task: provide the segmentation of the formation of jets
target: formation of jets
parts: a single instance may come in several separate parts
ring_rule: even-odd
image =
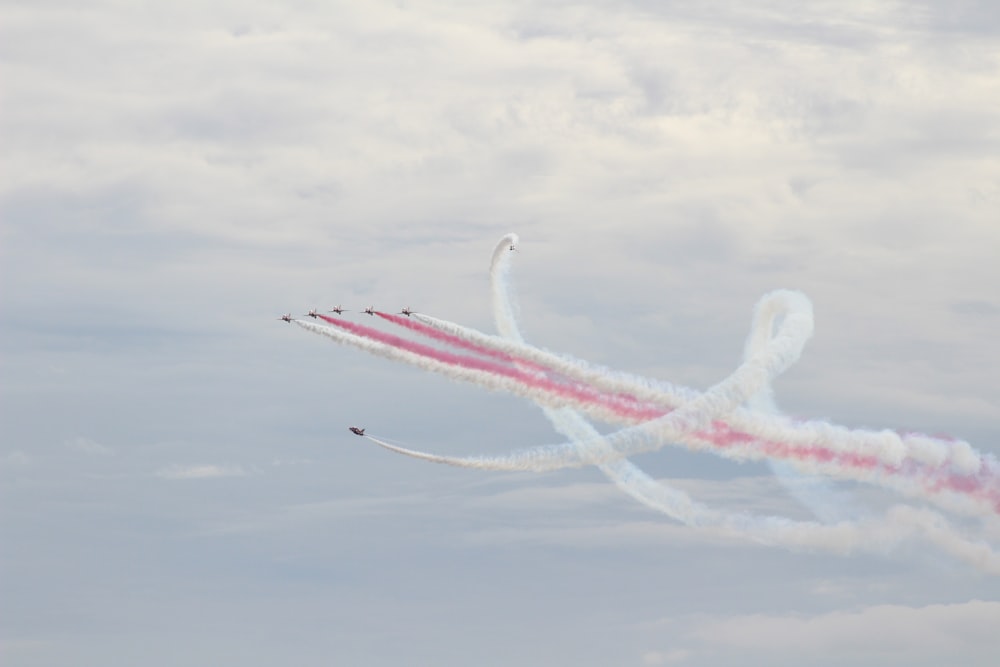
[[[360,436],[365,436],[365,428],[351,426],[349,429],[353,434]],[[291,313],[282,314],[278,319],[290,323],[293,321]],[[305,314],[313,318],[319,318],[319,313],[317,309],[313,308]],[[407,306],[399,312],[404,315],[409,316],[416,312]],[[329,311],[334,313],[341,314],[346,311],[342,306],[338,305]],[[361,312],[374,316],[375,314],[374,306],[370,306]],[[514,250],[513,245],[510,250]]]
[[[365,428],[352,426],[348,429],[354,434],[360,436],[365,436]],[[294,320],[291,313],[285,313],[277,318],[278,319],[290,323]],[[405,306],[399,313],[408,316],[412,315],[415,311]],[[340,314],[347,311],[339,305],[328,311]],[[306,315],[313,318],[318,318],[319,316],[317,309],[313,308]],[[361,312],[371,315],[375,314],[374,306],[370,306]],[[514,249],[512,245],[511,249]]]
[[[305,314],[315,319],[321,317],[317,309],[313,308]],[[329,311],[334,313],[341,314],[349,311],[338,305]],[[286,322],[292,322],[292,316],[289,312],[277,318]],[[374,306],[370,306],[362,311],[363,313],[374,316],[376,313]],[[414,311],[408,306],[402,309],[400,313],[407,316],[414,314]]]

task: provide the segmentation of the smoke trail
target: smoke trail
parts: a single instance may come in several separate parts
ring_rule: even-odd
[[[811,431],[772,417],[778,428],[751,424],[747,430],[770,430],[779,434],[768,441],[734,429],[726,422],[714,421],[706,428],[699,428],[700,423],[722,415],[769,380],[769,373],[750,375],[753,385],[739,374],[744,367],[756,372],[767,365],[779,368],[790,363],[788,336],[775,335],[778,354],[755,365],[761,359],[756,354],[734,374],[676,412],[602,438],[579,435],[578,442],[514,452],[509,457],[492,457],[474,464],[494,469],[545,470],[610,462],[625,455],[658,449],[673,441],[694,450],[711,449],[732,460],[786,459],[802,471],[878,483],[911,496],[943,496],[932,500],[961,511],[980,512],[977,504],[962,504],[955,496],[963,495],[996,512],[1000,506],[1000,492],[995,474],[960,475],[949,472],[944,466],[922,467],[895,452],[892,457],[866,446],[873,434],[851,431],[820,422]],[[541,380],[510,369],[501,369],[498,375],[468,374],[468,370],[497,371],[498,365],[449,354],[365,327],[323,316],[326,321],[344,326],[363,336],[371,336],[422,355],[433,355],[436,359],[418,358],[418,365],[497,390],[507,390],[553,408],[572,406],[611,423],[635,421],[652,415],[614,404],[593,394]],[[876,443],[905,446],[899,435],[888,431],[874,435]],[[801,295],[777,294],[763,301],[791,303],[805,299]],[[830,438],[830,432],[840,435],[846,433],[847,439]],[[728,393],[735,381],[744,380]],[[799,307],[800,316],[809,312]],[[799,317],[800,330],[805,318]],[[758,422],[767,417],[756,415]]]
[[[891,431],[873,432],[860,430],[854,431],[822,422],[792,422],[782,417],[767,419],[762,413],[737,410],[727,417],[728,424],[713,424],[709,432],[679,433],[664,420],[617,433],[608,441],[592,442],[588,460],[593,463],[606,462],[617,456],[635,454],[660,448],[672,440],[695,449],[710,445],[727,447],[726,457],[744,460],[777,457],[796,460],[800,471],[827,474],[845,473],[845,467],[855,469],[848,477],[865,481],[875,481],[902,474],[908,479],[888,481],[887,485],[909,495],[950,493],[975,497],[991,506],[994,511],[1000,510],[1000,492],[995,458],[981,456],[962,441],[947,442],[919,434],[900,435]],[[812,318],[804,296],[779,290],[758,303],[755,327],[748,342],[748,361],[766,352],[772,341],[781,339],[772,333],[774,318],[786,312],[798,313],[801,331]],[[548,458],[553,469],[562,465],[557,457],[562,456],[565,464],[582,465],[580,457],[569,456],[566,451],[548,447],[536,453],[517,452],[517,456],[529,456],[530,465],[541,467]],[[497,317],[513,312],[511,305],[503,305],[505,271],[503,265],[506,255],[494,253],[497,264],[491,267],[494,296],[502,295]],[[701,402],[712,402],[719,387],[735,386],[745,394],[753,392],[755,386],[764,390],[764,401],[770,394],[769,384],[759,376],[756,384],[741,384],[738,372],[708,392]],[[785,344],[778,359],[785,368],[794,358],[796,349]],[[939,501],[964,511],[970,510],[955,505],[953,497]],[[691,400],[685,409],[699,411],[700,403]],[[675,401],[676,396],[660,396],[667,402]],[[519,469],[526,464],[518,462],[512,466]],[[505,325],[507,331],[516,331],[516,327]],[[808,482],[800,479],[796,484],[801,487]],[[515,343],[524,346],[523,339]]]
[[[936,544],[945,551],[986,571],[1000,574],[1000,557],[986,544],[970,540],[952,530],[941,516],[927,511],[918,511],[903,507],[895,507],[883,518],[871,519],[855,524],[843,522],[830,526],[809,522],[797,522],[777,517],[754,517],[744,514],[729,514],[713,510],[695,501],[681,491],[658,483],[628,461],[620,460],[598,466],[618,487],[643,504],[704,532],[747,539],[762,543],[792,548],[849,553],[860,551],[887,552],[905,542],[921,538]],[[591,440],[600,436],[580,416],[570,410],[545,410],[554,425],[567,437],[582,436]],[[402,448],[366,435],[377,444],[389,450],[430,461],[466,467],[488,467],[490,463],[488,456],[475,460],[439,456]],[[517,331],[514,321],[506,329]],[[498,312],[513,312],[512,307]]]
[[[879,484],[910,496],[921,497],[954,510],[977,514],[985,512],[998,512],[1000,499],[995,476],[958,476],[939,469],[930,469],[916,465],[892,466],[871,455],[837,452],[815,445],[795,446],[777,441],[759,443],[747,441],[744,435],[725,431],[725,423],[715,423],[713,431],[701,431],[691,434],[665,428],[652,432],[646,431],[649,423],[622,430],[606,436],[579,437],[577,441],[513,451],[506,456],[486,457],[435,457],[436,461],[459,466],[493,470],[529,470],[540,472],[592,464],[610,464],[628,450],[645,451],[659,448],[662,438],[669,438],[693,450],[710,449],[723,456],[737,461],[783,459],[794,463],[798,470]],[[540,405],[553,407],[550,401],[539,401]]]
[[[853,504],[847,495],[836,490],[827,478],[799,473],[791,464],[782,461],[768,460],[769,466],[786,490],[826,524],[842,521],[855,512]],[[752,357],[765,349],[773,335],[775,322],[781,314],[775,301],[762,301],[755,306],[750,334],[745,344],[744,359]],[[773,387],[769,383],[747,401],[746,407],[754,411],[774,415],[779,413],[773,395]]]
[[[490,361],[443,351],[361,325],[319,314],[322,320],[349,333],[342,341],[384,356],[390,355],[389,350],[397,350],[406,354],[392,357],[432,371],[439,372],[454,378],[467,380],[488,388],[514,393],[538,402],[543,402],[556,406],[575,404],[601,418],[613,423],[632,423],[661,415],[662,411],[642,406],[626,398],[605,395],[588,386],[566,385],[545,377],[540,377],[516,368],[508,368]],[[325,327],[314,325],[308,329],[329,335]],[[375,345],[360,345],[358,341],[366,341]]]
[[[859,429],[853,430],[819,421],[794,421],[778,416],[768,419],[760,412],[737,407],[726,419],[731,430],[754,438],[776,440],[805,445],[819,445],[860,454],[876,452],[888,462],[897,465],[911,459],[935,467],[949,466],[966,475],[997,470],[995,459],[980,456],[967,442],[943,440],[917,433],[902,435],[886,430],[878,432]],[[495,338],[458,325],[426,316],[419,316],[423,322],[468,340],[534,361],[578,381],[587,382],[593,387],[670,408],[688,403],[699,395],[685,388],[615,373],[583,362],[533,348],[518,342],[501,342]],[[633,448],[624,454],[633,455],[649,450]],[[655,449],[666,445],[664,440],[650,445]]]
[[[943,518],[931,512],[917,513],[905,507],[894,508],[884,519],[858,524],[819,525],[813,522],[797,522],[775,517],[758,519],[744,515],[728,515],[714,511],[694,501],[686,494],[667,485],[659,484],[631,462],[623,458],[611,464],[597,464],[604,474],[628,494],[645,505],[690,525],[710,526],[710,529],[781,545],[830,549],[850,552],[861,548],[887,550],[919,534],[955,556],[967,561],[985,571],[1000,575],[1000,556],[987,545],[970,541],[950,529]],[[812,332],[811,306],[792,293],[764,299],[758,304],[745,353],[745,360],[767,356],[768,348],[774,343],[773,324],[783,305],[787,313],[797,313],[800,318],[808,317],[808,323],[802,322],[798,350],[792,347],[782,350],[797,358],[802,345]],[[490,271],[496,324],[502,334],[520,343],[524,342],[514,314],[513,298],[507,280],[510,262],[499,244],[494,252]],[[594,443],[593,448],[605,450],[610,447],[581,415],[569,409],[555,410],[542,408],[556,429],[582,446],[581,440]],[[770,382],[765,382],[749,400],[775,412]],[[827,494],[821,498],[828,503],[834,496]],[[510,235],[512,245],[517,239],[516,235]]]
[[[521,360],[510,354],[493,348],[477,344],[474,342],[428,325],[422,322],[411,319],[416,313],[408,317],[384,313],[375,310],[376,315],[387,321],[425,336],[461,349],[469,351],[504,362],[517,364],[527,370],[532,370],[538,373],[545,373],[548,369],[541,365]]]
[[[794,463],[799,470],[881,484],[908,495],[929,497],[936,502],[962,511],[977,512],[983,504],[993,511],[1000,511],[1000,490],[995,465],[978,469],[974,475],[955,474],[942,465],[932,468],[920,466],[895,452],[893,457],[865,445],[872,441],[871,433],[853,432],[818,421],[814,429],[803,431],[802,426],[759,415],[746,431],[737,431],[724,421],[713,421],[704,429],[700,424],[724,414],[769,379],[768,373],[748,374],[752,380],[726,393],[745,367],[755,372],[766,366],[777,367],[788,363],[787,338],[768,364],[745,363],[733,375],[671,414],[641,423],[651,415],[577,387],[568,387],[486,361],[443,352],[359,325],[321,315],[325,321],[350,330],[353,335],[338,339],[372,352],[491,389],[510,392],[552,408],[573,406],[610,423],[640,423],[605,437],[515,453],[505,459],[493,458],[487,463],[494,469],[524,469],[545,470],[610,462],[625,455],[658,449],[673,441],[694,450],[711,450],[733,460],[784,459]],[[876,435],[875,443],[905,445],[898,434],[886,431]],[[330,336],[326,328],[300,321],[300,325]],[[764,431],[771,439],[752,436],[753,430]],[[961,495],[975,503],[960,503]],[[847,434],[846,438],[829,437],[835,435]]]
[[[644,505],[705,533],[751,540],[762,544],[797,549],[848,554],[860,551],[885,554],[907,542],[923,538],[955,557],[965,561],[988,573],[1000,575],[1000,554],[985,542],[968,538],[951,527],[943,516],[929,510],[921,510],[901,505],[893,506],[884,516],[855,522],[843,521],[829,525],[807,521],[796,521],[779,517],[754,517],[748,514],[731,514],[712,509],[692,499],[688,494],[650,478],[646,473],[625,459],[598,466],[619,488]],[[467,468],[490,469],[488,456],[477,459],[447,457],[409,449],[388,443],[373,436],[365,435],[369,440],[390,451],[426,461]],[[557,416],[555,422],[562,429],[568,424]],[[531,467],[526,465],[519,470],[530,471]],[[501,470],[518,470],[504,466]]]
[[[794,422],[783,417],[762,415],[760,408],[773,406],[769,388],[773,378],[794,363],[812,332],[811,304],[802,294],[785,291],[772,292],[759,302],[743,363],[730,376],[703,393],[603,371],[595,367],[527,346],[518,330],[507,285],[508,249],[518,238],[510,234],[495,250],[490,272],[499,331],[513,340],[504,341],[431,318],[419,317],[420,324],[395,322],[444,343],[496,360],[490,361],[448,353],[333,318],[322,318],[345,332],[297,321],[303,327],[365,350],[486,387],[527,397],[544,407],[553,425],[572,442],[518,451],[502,457],[445,457],[409,450],[372,439],[388,449],[434,462],[489,469],[539,470],[594,464],[636,500],[689,524],[777,544],[839,549],[881,549],[919,536],[985,569],[998,568],[997,557],[989,545],[968,540],[954,531],[940,514],[905,507],[891,511],[884,519],[831,525],[725,514],[700,505],[678,490],[658,484],[622,456],[659,449],[672,440],[693,449],[709,449],[738,460],[785,458],[803,470],[880,483],[907,494],[927,497],[941,504],[953,504],[963,495],[1000,513],[1000,468],[994,458],[980,455],[965,442],[937,440],[924,435],[852,430],[823,422]],[[571,406],[608,422],[639,424],[602,438],[579,413],[561,406]],[[782,317],[775,333],[776,317]]]

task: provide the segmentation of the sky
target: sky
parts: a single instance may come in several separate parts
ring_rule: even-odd
[[[496,454],[562,440],[535,405],[337,345],[275,318],[343,304],[354,322],[363,307],[404,307],[493,333],[488,270],[492,248],[509,231],[521,237],[511,270],[524,336],[534,344],[612,368],[704,390],[738,365],[756,301],[774,288],[801,290],[813,301],[816,329],[799,362],[775,381],[775,401],[786,414],[856,427],[913,430],[965,439],[981,452],[1000,455],[1000,223],[1000,8],[981,1],[533,2],[27,2],[0,1],[0,654],[5,665],[495,665],[993,665],[1000,647],[1000,580],[917,540],[886,554],[790,550],[691,529],[636,503],[592,468],[534,474],[460,470],[396,456],[346,431],[353,424],[410,447],[451,455]],[[669,448],[634,459],[646,472],[713,507],[801,518],[810,516],[765,466]],[[878,508],[900,499],[879,486],[840,484],[853,505]],[[948,516],[974,538],[1000,546],[1000,521]]]

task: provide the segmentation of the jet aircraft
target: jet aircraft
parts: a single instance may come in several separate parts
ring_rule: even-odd
[[[409,307],[405,307],[399,312],[404,315],[408,316],[412,315],[414,311],[412,311]]]
[[[374,316],[375,312],[373,306],[370,306],[363,311],[363,312],[370,315]]]
[[[343,306],[338,305],[330,310],[329,312],[333,312],[338,314],[342,314],[346,310],[341,307]]]
[[[287,313],[276,319],[279,319],[289,323],[292,321],[292,317],[290,313]]]
[[[365,430],[364,428],[353,427],[353,426],[348,429],[353,433],[359,436],[364,436],[364,432]]]
[[[315,308],[311,310],[305,315],[315,318],[317,318],[320,316]]]

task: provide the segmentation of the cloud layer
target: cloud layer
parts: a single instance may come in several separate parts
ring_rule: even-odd
[[[353,423],[459,455],[552,441],[543,417],[516,399],[480,394],[303,338],[274,317],[315,307],[406,306],[483,329],[489,323],[484,266],[494,239],[513,228],[522,236],[518,280],[525,334],[533,343],[700,389],[722,378],[738,359],[752,302],[772,288],[801,289],[814,300],[818,332],[801,364],[777,382],[783,410],[846,424],[955,434],[984,451],[998,452],[999,209],[1000,11],[990,2],[672,3],[620,0],[587,3],[181,2],[140,7],[96,0],[5,7],[0,47],[3,88],[0,173],[0,510],[2,650],[10,664],[255,664],[296,663],[484,665],[735,663],[742,649],[770,664],[803,660],[796,635],[823,645],[865,634],[866,624],[916,624],[925,654],[899,649],[900,661],[982,663],[997,654],[980,627],[996,613],[997,584],[922,552],[903,567],[686,540],[651,512],[594,496],[592,473],[466,477],[360,448],[344,427]],[[664,452],[638,462],[702,498],[803,512],[755,467],[716,462],[684,452]],[[891,634],[831,649],[830,663],[886,664],[899,643]],[[729,639],[715,654],[707,638],[714,630]],[[748,648],[754,632],[771,643]]]

